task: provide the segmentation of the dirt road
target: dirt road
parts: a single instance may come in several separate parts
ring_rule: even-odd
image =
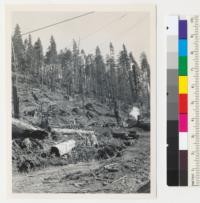
[[[134,145],[127,148],[124,151],[121,157],[110,159],[112,160],[97,161],[93,161],[75,164],[71,164],[64,166],[50,167],[36,171],[33,171],[27,174],[17,174],[13,175],[13,192],[22,193],[83,193],[87,192],[91,193],[98,192],[107,192],[111,191],[118,192],[137,192],[138,189],[149,182],[149,164],[150,160],[149,153],[149,133],[143,133],[138,140]],[[114,169],[105,171],[105,166],[112,163],[115,167],[115,171]]]

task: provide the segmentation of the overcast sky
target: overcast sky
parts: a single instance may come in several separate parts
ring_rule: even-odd
[[[32,33],[32,41],[34,42],[39,36],[41,40],[45,52],[49,44],[50,35],[53,35],[57,45],[57,52],[64,48],[72,48],[72,39],[79,41],[80,38],[80,48],[84,49],[86,53],[94,53],[95,48],[98,44],[104,57],[109,51],[109,43],[113,42],[116,56],[121,49],[124,42],[128,50],[133,52],[134,57],[139,60],[140,53],[144,51],[149,57],[150,45],[150,40],[149,36],[150,32],[150,23],[149,14],[144,12],[94,12],[96,13],[67,22],[39,31]],[[60,21],[83,14],[85,12],[15,12],[12,16],[12,25],[13,31],[16,24],[20,24],[21,32],[24,33]],[[24,40],[27,36],[26,34],[23,38]]]

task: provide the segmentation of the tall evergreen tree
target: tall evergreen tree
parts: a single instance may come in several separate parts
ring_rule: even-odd
[[[134,101],[134,93],[133,82],[130,73],[130,62],[127,50],[124,44],[123,43],[123,47],[122,51],[120,51],[118,62],[118,65],[121,70],[120,80],[120,93],[122,96],[121,98],[125,101],[129,102],[130,103]]]
[[[48,51],[46,53],[46,60],[45,60],[47,64],[57,64],[58,60],[57,55],[56,43],[53,36],[51,36],[50,40],[50,44],[48,48]]]
[[[63,75],[62,81],[62,85],[65,89],[67,94],[70,95],[72,94],[72,54],[71,50],[67,49],[66,49],[60,53],[59,56],[59,62],[61,63]]]
[[[116,71],[116,67],[114,53],[114,48],[112,43],[110,43],[110,58],[109,62],[110,67],[111,83],[112,97],[113,101],[116,100],[117,92],[117,84]]]
[[[109,46],[109,51],[110,49],[109,55],[106,56],[107,68],[106,86],[107,92],[107,96],[109,101],[110,107],[113,106],[115,101],[117,97],[117,83],[116,66],[114,54],[114,48],[112,43],[110,43]]]
[[[38,38],[34,45],[34,50],[35,64],[35,68],[34,66],[35,71],[34,71],[36,76],[40,76],[40,78],[43,73],[42,72],[43,61],[44,57],[43,54],[43,49],[42,44],[40,38]]]
[[[141,79],[142,85],[141,90],[142,88],[143,98],[142,103],[144,103],[143,105],[145,106],[146,103],[147,107],[146,109],[149,109],[150,105],[150,67],[148,62],[147,57],[145,53],[142,53],[140,57],[141,63],[141,73],[142,71]]]
[[[34,56],[34,52],[33,48],[31,35],[29,35],[28,38],[27,42],[25,39],[25,48],[26,46],[25,53],[26,68],[26,72],[32,75],[33,77],[34,73],[34,64],[35,60]]]
[[[95,60],[93,55],[91,54],[89,54],[86,58],[85,75],[86,73],[86,94],[89,96],[95,97],[97,88],[96,77]]]
[[[20,28],[18,24],[17,24],[15,28],[14,35],[13,35],[11,40],[12,58],[12,70],[13,72],[22,73],[25,69],[25,53],[22,38]],[[13,79],[12,86],[12,92],[13,110],[13,115],[15,118],[19,118],[20,116],[19,100],[18,93],[17,84],[17,80],[18,76],[16,74],[11,78]]]
[[[132,76],[133,80],[134,88],[136,99],[137,101],[140,93],[140,73],[141,75],[140,71],[141,72],[138,64],[133,56],[132,52],[130,52],[129,55],[131,66]]]
[[[19,25],[17,24],[15,28],[14,35],[12,37],[12,57],[13,61],[12,65],[15,65],[11,67],[18,67],[18,71],[22,72],[23,73],[25,69],[25,52],[22,38],[21,33],[21,31]],[[15,62],[14,60],[15,58]]]
[[[100,102],[104,102],[105,90],[105,85],[104,87],[105,81],[105,66],[103,58],[101,54],[100,48],[98,46],[96,47],[95,62],[96,74],[97,90],[97,97],[102,101]]]
[[[73,40],[73,51],[72,49],[73,57],[73,67],[72,78],[73,94],[76,92],[77,94],[78,88],[78,74],[79,58],[79,48],[75,40]]]
[[[150,88],[150,68],[147,58],[146,54],[143,52],[140,57],[141,63],[141,69],[144,74],[145,80],[146,78],[147,83],[149,86]]]
[[[78,72],[78,85],[79,93],[81,96],[82,102],[83,107],[84,105],[84,101],[86,84],[84,83],[86,82],[85,73],[86,57],[84,50],[82,49],[79,57]]]

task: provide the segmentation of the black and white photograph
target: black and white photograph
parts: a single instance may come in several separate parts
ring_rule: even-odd
[[[11,102],[11,134],[10,138],[12,189],[12,193],[40,193],[95,194],[99,193],[118,194],[151,194],[155,189],[155,153],[156,147],[155,138],[156,134],[155,123],[155,78],[156,66],[154,62],[156,53],[155,34],[155,6],[144,6],[116,7],[118,8],[91,6],[86,7],[76,6],[64,6],[56,7],[22,6],[9,12],[9,20],[10,60]]]

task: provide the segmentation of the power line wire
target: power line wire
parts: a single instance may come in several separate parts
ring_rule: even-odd
[[[130,32],[131,30],[135,29],[135,26],[136,28],[138,24],[142,22],[146,19],[147,19],[146,16],[143,18],[142,18],[133,25],[131,26],[127,29],[126,30],[125,32],[121,32],[121,36],[120,37],[125,34]]]
[[[127,15],[128,14],[123,14],[123,15],[117,18],[102,26],[94,32],[89,34],[81,39],[82,40],[84,40],[93,35],[99,32],[109,25],[113,24],[114,22],[119,21]]]
[[[46,26],[41,27],[31,31],[26,32],[21,35],[24,35],[31,34],[31,33],[46,29],[50,27],[52,27],[59,24],[71,21],[75,19],[89,15],[95,13],[94,11],[90,11],[92,12],[88,12],[81,15],[70,18],[60,21],[56,23],[51,24]]]
[[[102,30],[106,27],[110,25],[111,25],[117,21],[119,21],[125,17],[126,16],[128,15],[126,14],[125,14],[121,15],[121,16],[116,18],[112,20],[108,23],[103,25],[103,26],[100,27],[96,30],[94,32],[90,33],[84,37],[83,37],[79,39],[80,41],[80,42],[85,40],[94,35]],[[72,44],[73,42],[73,41],[69,43],[65,46],[68,46]]]
[[[141,22],[146,19],[146,15],[145,17],[139,20],[133,25],[127,29],[123,32],[121,32],[120,36],[116,37],[117,38],[115,39],[120,38],[132,30],[136,27],[137,27],[137,25]],[[98,46],[100,46],[107,42],[108,40],[108,39],[104,41],[99,44]],[[91,48],[88,52],[88,53],[94,50],[92,49]]]

